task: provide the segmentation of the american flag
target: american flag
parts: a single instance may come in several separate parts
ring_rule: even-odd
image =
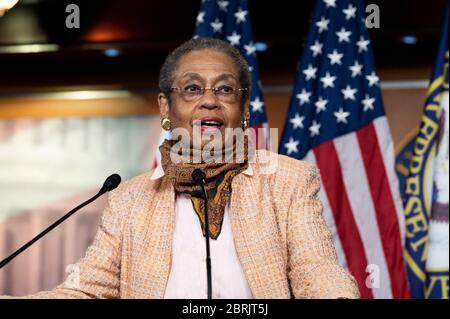
[[[356,277],[362,298],[408,298],[409,294],[402,251],[402,240],[404,236],[404,220],[397,178],[394,169],[394,150],[389,128],[382,102],[379,78],[375,70],[369,33],[365,24],[365,8],[362,0],[318,0],[315,6],[311,25],[297,73],[294,89],[280,146],[280,153],[316,164],[320,170],[322,181],[322,189],[319,196],[324,206],[324,214],[333,235],[339,259],[342,265]]]
[[[257,148],[268,148],[268,126],[264,102],[259,75],[256,52],[256,47],[254,42],[248,5],[247,0],[231,0],[227,1],[223,0],[203,0],[198,14],[196,20],[196,29],[194,33],[194,37],[210,37],[222,39],[227,41],[235,47],[239,49],[248,62],[252,78],[252,91],[250,103],[250,126],[254,128],[257,136]],[[264,136],[260,136],[258,128],[264,128]]]

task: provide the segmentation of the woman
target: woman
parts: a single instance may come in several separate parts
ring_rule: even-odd
[[[131,179],[112,192],[94,243],[90,246],[85,257],[76,264],[67,280],[53,291],[38,293],[32,297],[55,298],[64,297],[87,298],[206,298],[207,289],[205,263],[205,205],[200,187],[192,179],[192,171],[198,167],[206,174],[209,214],[209,230],[212,267],[212,298],[358,298],[358,290],[354,280],[338,263],[330,235],[322,215],[322,207],[317,197],[320,181],[317,169],[310,164],[272,153],[276,160],[277,168],[269,172],[261,160],[261,152],[254,156],[247,143],[241,152],[236,146],[236,140],[225,133],[229,129],[248,129],[251,80],[247,63],[235,48],[221,40],[200,38],[187,41],[169,55],[161,68],[159,83],[161,92],[158,97],[162,128],[172,132],[173,140],[166,140],[161,147],[161,164],[153,171]],[[219,149],[234,156],[236,160],[219,162],[203,160],[197,163],[191,163],[196,152],[208,156],[215,152],[203,152],[211,142],[208,136],[216,139],[214,146],[232,143]],[[190,162],[173,160],[182,153],[181,148],[187,151]],[[183,131],[188,133],[188,139],[183,141],[178,133]],[[200,132],[200,142],[194,138],[196,130]]]

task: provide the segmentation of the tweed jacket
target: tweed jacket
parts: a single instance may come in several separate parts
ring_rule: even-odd
[[[253,175],[238,174],[232,181],[232,195],[229,209],[233,235],[238,256],[254,298],[359,298],[359,293],[355,280],[339,265],[331,236],[322,214],[322,206],[317,196],[320,185],[320,176],[316,167],[303,161],[264,151],[264,155],[273,155],[277,163],[263,164],[261,160],[262,154],[259,150],[256,159],[251,165]],[[175,191],[167,176],[151,181],[152,171],[125,182],[110,194],[96,237],[86,254],[74,267],[65,282],[51,291],[46,291],[27,297],[40,298],[163,298],[171,268],[172,239],[175,215]]]

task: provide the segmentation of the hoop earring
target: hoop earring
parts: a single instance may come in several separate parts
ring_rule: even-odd
[[[171,122],[169,118],[165,117],[161,119],[161,127],[166,131],[170,131],[171,129]]]
[[[248,129],[249,125],[249,119],[248,117],[244,117],[243,124],[243,130],[246,131],[244,130]]]

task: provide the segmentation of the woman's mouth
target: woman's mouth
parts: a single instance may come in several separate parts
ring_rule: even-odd
[[[222,119],[215,117],[204,117],[194,122],[199,123],[196,125],[200,125],[201,134],[202,133],[206,133],[211,134],[216,133],[220,131],[224,128],[224,124]]]

